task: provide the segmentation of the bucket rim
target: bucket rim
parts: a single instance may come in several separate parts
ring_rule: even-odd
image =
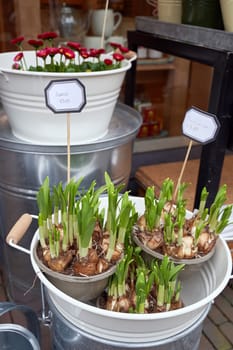
[[[207,316],[211,308],[211,303],[207,304],[206,306],[200,314],[197,320],[195,320],[190,327],[190,325],[185,328],[174,335],[156,340],[150,341],[138,342],[130,342],[118,341],[105,338],[101,338],[93,334],[88,331],[82,329],[78,326],[70,322],[68,318],[60,312],[55,303],[52,299],[47,290],[45,290],[46,299],[51,310],[53,315],[59,318],[60,316],[65,324],[65,326],[70,327],[74,329],[78,329],[78,332],[85,337],[92,340],[99,342],[100,340],[105,341],[102,343],[114,346],[131,348],[135,349],[143,347],[151,347],[164,345],[169,344],[182,338],[189,335],[193,331],[200,327]]]

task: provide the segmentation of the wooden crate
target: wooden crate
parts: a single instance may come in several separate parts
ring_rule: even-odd
[[[153,7],[148,4],[147,3],[145,0],[136,0],[138,1],[132,0],[125,0],[124,4],[124,8],[123,15],[126,16],[132,17],[139,16],[152,16]]]

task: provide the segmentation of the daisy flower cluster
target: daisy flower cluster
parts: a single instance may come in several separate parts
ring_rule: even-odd
[[[128,49],[117,43],[112,42],[110,44],[113,50],[112,53],[106,54],[105,50],[101,48],[97,49],[94,48],[88,49],[77,42],[68,41],[65,46],[54,46],[54,40],[57,36],[56,32],[45,32],[37,36],[37,39],[31,39],[26,42],[34,48],[36,57],[35,66],[28,66],[25,57],[23,47],[24,37],[20,36],[11,40],[12,44],[16,45],[19,51],[15,56],[13,60],[12,68],[19,70],[45,72],[66,72],[70,73],[75,72],[89,72],[116,69],[120,68],[123,60],[127,57]]]

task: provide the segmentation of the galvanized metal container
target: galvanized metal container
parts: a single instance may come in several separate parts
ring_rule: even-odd
[[[40,289],[31,266],[30,259],[26,254],[16,251],[5,244],[5,237],[12,226],[23,213],[37,214],[36,194],[47,174],[50,179],[51,186],[61,181],[65,183],[67,178],[67,146],[49,146],[26,143],[13,137],[7,118],[3,114],[0,118],[0,162],[1,166],[0,177],[0,247],[3,254],[2,258],[9,297],[16,302],[27,304],[37,310],[40,310]],[[84,177],[83,188],[88,188],[91,182],[95,179],[98,187],[104,183],[104,172],[107,171],[115,184],[123,183],[127,186],[131,168],[133,143],[141,123],[141,116],[133,109],[122,104],[118,104],[116,108],[110,125],[108,134],[103,138],[93,143],[71,146],[71,177]],[[22,246],[28,249],[37,225],[35,221],[22,241]],[[33,284],[33,288],[29,291]]]
[[[18,316],[18,321],[11,323],[0,323],[0,343],[2,349],[29,350],[40,350],[40,325],[37,316],[33,310],[29,308],[24,305],[17,304],[9,302],[0,302],[0,317],[11,313],[17,310]],[[20,314],[23,317],[19,317]]]

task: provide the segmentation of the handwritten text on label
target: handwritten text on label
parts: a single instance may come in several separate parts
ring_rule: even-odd
[[[195,108],[191,108],[186,112],[182,127],[183,134],[196,141],[202,143],[207,143],[211,142],[215,139],[220,126],[218,121],[215,116]]]
[[[77,79],[71,79],[69,80],[54,80],[49,83],[45,89],[45,93],[46,103],[47,107],[51,109],[55,113],[76,112],[80,112],[84,107],[86,103],[86,97],[85,88],[83,84]]]

